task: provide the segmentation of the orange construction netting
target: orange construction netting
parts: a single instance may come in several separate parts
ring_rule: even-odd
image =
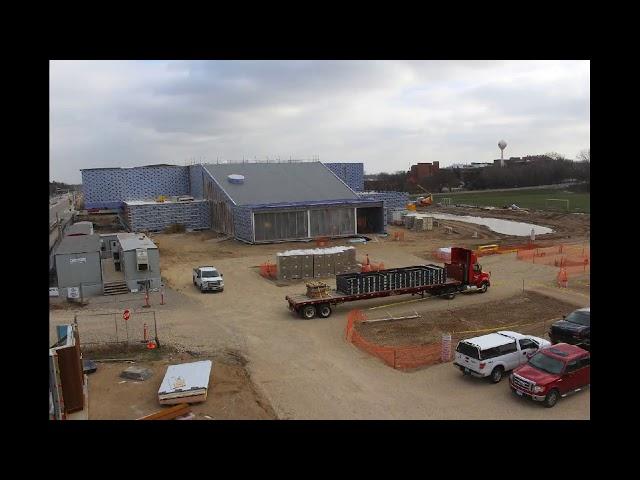
[[[385,269],[384,264],[383,262],[377,263],[371,263],[371,262],[367,264],[363,263],[361,268],[361,272],[373,272],[380,271]]]
[[[590,273],[590,246],[587,244],[575,244],[571,245],[561,244],[556,246],[523,250],[518,250],[517,257],[520,260],[532,263],[553,266],[559,268],[558,279],[559,282],[563,281],[561,277],[586,273]]]
[[[440,342],[421,345],[399,346],[398,347],[381,345],[370,342],[360,335],[355,327],[356,324],[366,320],[366,315],[360,310],[352,310],[347,316],[347,323],[345,331],[345,336],[346,340],[362,350],[381,359],[384,363],[393,368],[401,370],[406,370],[435,364],[452,360],[451,347],[453,340],[447,346]]]
[[[330,239],[327,237],[319,237],[315,239],[317,247],[324,247],[328,245]]]
[[[277,265],[272,263],[266,262],[264,264],[260,265],[260,275],[266,278],[271,278],[273,279],[277,277]]]

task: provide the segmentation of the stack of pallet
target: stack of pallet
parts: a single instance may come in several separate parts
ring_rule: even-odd
[[[356,260],[356,252],[354,247],[347,247],[340,246],[335,247],[300,250],[290,250],[276,254],[278,279],[282,280],[316,278],[326,278],[334,275],[359,271],[359,265]]]
[[[434,219],[433,217],[417,213],[404,213],[401,218],[405,228],[420,231],[429,231],[433,230],[434,223]]]
[[[393,290],[441,284],[446,281],[446,268],[430,264],[393,269],[383,270],[376,272],[353,274],[337,275],[336,280],[337,290],[343,293],[351,295],[358,294],[372,293],[389,290]]]
[[[306,284],[307,288],[307,297],[312,298],[325,298],[329,296],[330,288],[326,283],[322,282],[310,282]]]
[[[429,231],[433,230],[433,217],[428,217],[416,216],[414,222],[413,226],[415,230],[420,231]]]
[[[412,229],[414,224],[415,219],[415,215],[407,214],[402,217],[405,228],[410,229]]]

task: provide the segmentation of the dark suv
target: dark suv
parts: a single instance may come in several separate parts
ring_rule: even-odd
[[[563,319],[552,324],[549,333],[549,338],[553,344],[562,343],[566,343],[574,345],[578,345],[586,349],[590,349],[590,307],[573,311],[567,316],[563,316]]]

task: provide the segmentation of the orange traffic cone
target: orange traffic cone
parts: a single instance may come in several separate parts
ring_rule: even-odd
[[[559,286],[563,288],[567,288],[568,284],[568,276],[565,268],[561,268],[559,273],[558,276],[558,282]]]

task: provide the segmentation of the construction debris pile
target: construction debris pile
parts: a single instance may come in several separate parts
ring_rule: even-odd
[[[348,295],[371,293],[389,290],[424,286],[445,283],[447,274],[445,268],[435,265],[424,265],[393,269],[384,270],[355,275],[351,274],[337,275],[336,280],[337,290]]]
[[[298,250],[293,250],[277,253],[277,278],[281,280],[316,278],[324,278],[335,275],[360,271],[360,266],[356,260],[356,251],[354,247],[342,246],[334,247]]]

